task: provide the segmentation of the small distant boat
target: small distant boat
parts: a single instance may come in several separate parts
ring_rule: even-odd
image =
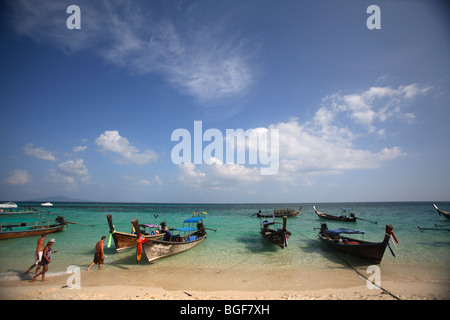
[[[377,264],[381,263],[386,247],[389,246],[389,241],[392,236],[395,241],[398,242],[395,237],[392,225],[386,225],[385,234],[383,241],[378,243],[359,240],[341,236],[341,234],[364,234],[364,231],[340,228],[331,230],[328,229],[326,223],[322,223],[320,231],[318,235],[319,239],[328,246],[339,251],[363,258]],[[391,248],[389,247],[391,253],[395,256]]]
[[[64,217],[59,216],[55,219],[56,223],[42,223],[40,224],[38,220],[34,218],[26,218],[22,217],[18,218],[5,218],[0,219],[0,240],[23,237],[40,235],[44,233],[50,233],[59,232],[65,230],[67,223]]]
[[[114,226],[112,222],[112,216],[108,213],[107,219],[110,230],[110,236],[114,241],[116,249],[118,253],[128,249],[138,246],[136,241],[138,238],[136,230],[136,227],[132,226],[134,233],[128,233],[124,232],[116,231]],[[139,234],[143,234],[145,239],[163,239],[165,231],[161,230],[161,226],[153,224],[138,224]],[[111,245],[110,241],[108,241],[108,247]]]
[[[277,228],[276,230],[269,228],[270,226],[274,226],[281,223],[274,221],[270,222],[266,220],[261,223],[260,233],[265,240],[269,242],[279,246],[283,249],[288,246],[288,240],[291,234],[286,228],[287,220],[287,216],[283,217],[282,229]]]
[[[353,213],[350,213],[350,216],[340,215],[342,216],[336,216],[324,213],[317,210],[315,206],[313,206],[313,208],[315,212],[319,217],[320,218],[328,220],[340,221],[345,222],[356,222],[356,218],[357,219]]]
[[[159,240],[151,239],[146,239],[139,241],[139,245],[142,245],[145,253],[149,262],[165,257],[186,251],[196,246],[205,240],[207,236],[207,234],[203,225],[203,221],[204,217],[191,217],[191,218],[184,220],[182,228],[177,228],[171,229],[165,234],[164,238]],[[136,219],[134,218],[132,222],[136,227],[138,223]],[[136,232],[139,239],[140,237],[140,232]],[[191,227],[191,224],[196,224],[196,227]],[[183,226],[187,223],[187,227]],[[140,257],[136,260],[139,261]]]
[[[436,209],[440,216],[441,215],[442,215],[448,219],[450,219],[450,212],[445,211],[441,210],[434,204],[433,205],[435,209]]]
[[[18,207],[16,203],[12,202],[7,202],[0,204],[0,209],[7,209],[16,208]]]
[[[53,204],[49,202],[44,202],[46,203],[41,203],[41,206],[46,207],[52,207],[53,205]]]
[[[301,214],[301,211],[302,207],[300,207],[298,211],[295,212],[294,209],[290,208],[282,209],[275,209],[273,210],[273,214],[263,214],[260,209],[258,213],[256,213],[256,216],[261,218],[265,218],[276,217],[274,218],[286,216],[287,217],[295,217]]]

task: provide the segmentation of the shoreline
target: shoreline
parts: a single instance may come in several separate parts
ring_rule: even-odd
[[[101,271],[95,266],[89,271],[85,271],[85,267],[81,267],[80,280],[80,289],[69,289],[66,284],[71,274],[60,274],[47,277],[45,282],[41,282],[40,276],[35,282],[31,283],[32,274],[22,276],[20,280],[0,281],[0,300],[7,300],[396,300],[395,296],[402,300],[450,300],[450,281],[445,268],[425,269],[418,267],[389,265],[390,269],[382,268],[381,287],[393,294],[387,293],[380,289],[368,289],[366,279],[349,268],[335,267],[331,270],[312,268],[303,268],[295,271],[289,270],[276,271],[272,270],[257,271],[249,269],[225,269],[194,267],[185,268],[179,267],[144,268],[125,270],[108,265],[104,265]],[[356,268],[364,275],[367,266]]]

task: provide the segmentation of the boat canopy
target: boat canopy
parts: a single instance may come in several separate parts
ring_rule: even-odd
[[[325,233],[331,236],[337,236],[342,233],[349,234],[364,234],[365,232],[366,231],[354,230],[343,228],[338,228],[336,229],[331,229],[325,230]]]
[[[190,218],[185,220],[184,223],[195,223],[199,221],[204,219],[204,217],[192,217]]]
[[[142,225],[150,228],[152,228],[152,227],[161,229],[162,228],[158,225],[148,224],[144,224]]]

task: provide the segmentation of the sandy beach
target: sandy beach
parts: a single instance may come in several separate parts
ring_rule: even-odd
[[[48,281],[41,282],[40,278],[31,284],[31,274],[22,276],[20,280],[4,281],[0,283],[0,299],[5,300],[397,300],[445,300],[450,298],[450,282],[444,268],[423,269],[422,267],[400,266],[395,265],[382,269],[381,287],[386,290],[368,288],[366,280],[354,270],[340,266],[331,270],[314,269],[266,271],[257,272],[253,270],[233,268],[220,270],[212,268],[192,268],[188,270],[181,268],[161,268],[154,266],[137,270],[121,270],[115,267],[106,265],[101,271],[94,266],[88,273],[83,267],[80,274],[80,289],[71,289],[67,287],[67,280],[71,274],[64,274],[47,277]],[[357,267],[358,271],[364,274],[366,267]]]

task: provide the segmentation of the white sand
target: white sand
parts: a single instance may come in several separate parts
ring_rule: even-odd
[[[305,269],[256,272],[248,269],[242,270],[235,268],[225,270],[197,268],[177,268],[163,269],[153,266],[144,267],[137,270],[122,270],[116,267],[105,265],[101,271],[95,265],[88,273],[83,267],[81,274],[80,289],[68,289],[66,285],[69,274],[47,277],[47,281],[41,282],[39,277],[33,284],[30,280],[32,275],[27,275],[20,280],[0,281],[0,300],[52,300],[56,299],[73,300],[115,299],[120,300],[237,300],[330,300],[395,300],[395,298],[380,289],[368,289],[365,279],[349,268],[341,267],[328,270],[324,269]],[[382,267],[381,287],[401,299],[413,300],[426,299],[445,300],[450,298],[450,282],[446,267],[433,269],[415,266],[390,265]],[[366,267],[357,269],[364,275]]]

